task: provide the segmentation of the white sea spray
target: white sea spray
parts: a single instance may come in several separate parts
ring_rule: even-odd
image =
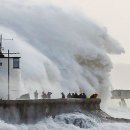
[[[4,37],[12,37],[15,39],[12,41],[4,41],[3,45],[6,52],[6,48],[10,48],[10,51],[19,51],[21,54],[21,89],[20,93],[30,92],[31,98],[35,98],[33,96],[34,91],[37,89],[39,93],[39,99],[40,97],[41,91],[53,91],[53,99],[61,96],[60,94],[62,91],[66,93],[71,92],[80,92],[81,90],[87,93],[87,95],[91,95],[93,93],[98,93],[102,100],[106,102],[106,100],[110,94],[109,88],[111,84],[109,80],[109,74],[112,68],[112,64],[108,54],[120,54],[125,51],[123,49],[119,44],[118,41],[114,40],[107,32],[105,28],[101,27],[87,17],[80,13],[72,9],[68,11],[64,6],[57,5],[53,3],[39,0],[38,4],[32,0],[27,1],[23,0],[22,2],[14,0],[11,1],[7,0],[0,0],[0,33],[2,33]],[[2,121],[0,123],[0,129],[3,130],[47,130],[56,129],[64,130],[68,129],[73,130],[84,129],[77,126],[71,123],[66,125],[63,121],[61,124],[52,118],[47,118],[36,124],[30,125],[19,125],[9,124]],[[129,125],[119,124],[114,124],[96,123],[96,127],[87,128],[94,130],[98,129],[109,130],[114,129],[121,130],[119,129],[129,130]],[[89,117],[81,114],[85,119]],[[76,114],[74,116],[78,118]]]

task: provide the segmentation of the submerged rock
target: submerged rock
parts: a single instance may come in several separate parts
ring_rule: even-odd
[[[58,122],[68,124],[72,124],[78,127],[83,128],[90,128],[98,125],[97,124],[97,123],[95,119],[86,115],[85,115],[82,113],[70,113],[66,114],[61,114],[63,115],[56,116],[54,120],[56,121],[54,122]]]

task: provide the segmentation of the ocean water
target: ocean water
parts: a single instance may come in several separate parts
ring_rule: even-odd
[[[0,33],[2,33],[4,38],[12,38],[13,36],[14,41],[2,41],[5,53],[9,47],[11,51],[21,52],[21,72],[20,77],[21,77],[19,89],[19,95],[26,93],[30,93],[32,100],[34,97],[33,95],[36,88],[39,94],[39,99],[42,91],[44,90],[45,92],[50,91],[53,93],[51,98],[57,98],[61,97],[62,90],[66,94],[69,92],[78,92],[84,91],[89,96],[93,93],[97,92],[102,100],[101,108],[103,109],[107,108],[107,113],[115,117],[121,115],[122,117],[126,114],[129,118],[129,109],[120,110],[120,108],[108,108],[106,101],[110,98],[110,89],[111,83],[109,78],[112,67],[111,59],[109,57],[110,54],[120,54],[124,52],[124,50],[118,42],[108,34],[106,28],[101,26],[97,25],[97,23],[86,16],[73,6],[68,8],[62,4],[58,4],[58,0],[54,2],[45,0],[44,1],[40,0],[37,2],[33,0],[26,1],[6,0],[0,0]],[[35,124],[20,124],[22,125],[14,124],[9,124],[0,119],[0,130],[68,130],[77,130],[81,129],[100,130],[130,130],[130,125],[123,123],[101,123],[99,119],[97,119],[92,116],[87,116],[82,113],[69,113],[67,114],[59,115],[54,119],[50,117],[46,118]]]
[[[4,121],[0,121],[0,130],[86,130],[84,129],[89,130],[130,130],[130,124],[128,123],[100,123],[102,122],[98,119],[94,118],[91,116],[87,116],[81,113],[67,113],[69,114],[64,114],[56,116],[54,120],[52,117],[46,118],[35,124],[23,124],[19,125],[17,124],[13,124],[5,123]]]

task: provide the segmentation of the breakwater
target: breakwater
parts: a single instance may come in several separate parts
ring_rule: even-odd
[[[59,114],[66,113],[76,112],[89,111],[87,112],[91,111],[100,110],[100,104],[101,100],[99,99],[39,99],[37,100],[0,100],[0,118],[5,121],[7,122],[16,123],[33,123],[42,119],[45,117],[51,116],[54,117]]]

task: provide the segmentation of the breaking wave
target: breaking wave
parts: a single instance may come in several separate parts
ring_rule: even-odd
[[[86,116],[86,115],[79,113],[74,113],[70,114],[63,114],[55,117],[55,119],[51,118],[45,118],[45,119],[41,121],[36,124],[29,124],[27,125],[23,124],[19,125],[15,124],[8,124],[2,121],[0,121],[0,129],[3,130],[58,130],[56,129],[65,130],[85,130],[83,129],[92,130],[123,130],[129,130],[130,125],[128,124],[122,123],[124,124],[118,123],[112,123],[114,124],[108,123],[100,123],[100,121],[95,119],[96,118]]]
[[[0,31],[4,36],[9,37],[13,37],[14,41],[10,43],[4,40],[4,48],[12,48],[12,51],[16,50],[21,52],[22,57],[21,61],[22,75],[22,90],[25,90],[31,93],[33,99],[33,92],[37,89],[39,93],[43,90],[53,92],[53,97],[60,97],[60,92],[63,91],[66,93],[71,92],[76,92],[85,91],[89,95],[95,92],[99,93],[99,97],[105,100],[109,94],[110,83],[109,78],[109,73],[112,68],[112,64],[108,55],[109,54],[120,54],[124,51],[117,41],[112,38],[107,32],[105,28],[99,26],[94,22],[79,12],[75,11],[67,11],[67,9],[59,6],[56,6],[48,2],[41,2],[41,4],[33,4],[29,5],[24,1],[23,3],[14,1],[5,1],[1,0],[2,4],[0,4]]]
[[[66,93],[71,92],[78,92],[83,91],[90,95],[95,92],[99,94],[99,98],[100,96],[105,103],[110,93],[110,88],[111,84],[109,78],[112,67],[111,61],[108,54],[120,54],[124,52],[124,49],[119,45],[118,41],[114,40],[107,32],[106,28],[101,27],[84,15],[78,10],[72,9],[68,11],[68,8],[49,2],[39,0],[38,5],[34,0],[29,0],[28,2],[24,0],[21,2],[14,0],[11,1],[7,0],[0,0],[0,33],[2,33],[4,37],[10,38],[14,37],[14,41],[4,41],[4,46],[5,50],[10,47],[10,51],[16,51],[21,53],[21,71],[20,78],[21,84],[19,88],[19,95],[29,92],[33,99],[33,93],[37,88],[39,94],[43,91],[53,91],[53,98],[61,97],[60,93],[63,91]],[[70,114],[63,114],[55,117],[55,119],[49,118],[44,119],[36,124],[32,124],[28,125],[23,124],[19,125],[15,124],[8,124],[0,120],[0,130],[41,130],[43,129],[48,130],[54,129],[53,130],[61,129],[59,130],[70,130],[74,129],[77,130],[81,129],[100,130],[121,130],[119,129],[129,130],[129,124],[125,125],[120,123],[116,124],[106,123],[102,123],[98,120],[90,116],[87,116],[81,113],[72,113]],[[1,81],[0,84],[1,87]]]

